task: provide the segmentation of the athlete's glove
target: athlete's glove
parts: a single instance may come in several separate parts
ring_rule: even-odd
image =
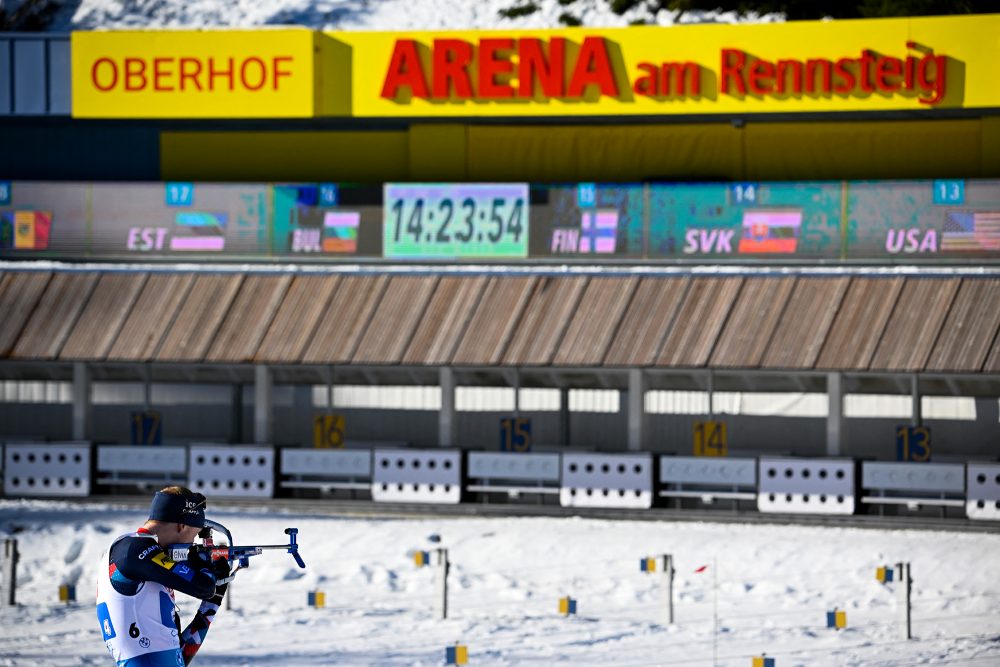
[[[210,600],[216,604],[220,604],[225,594],[228,587],[228,583],[232,580],[230,563],[224,557],[213,561],[211,566],[217,582],[214,596]]]

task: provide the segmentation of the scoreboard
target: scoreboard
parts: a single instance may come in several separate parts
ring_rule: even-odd
[[[958,263],[1000,261],[1000,180],[952,180],[701,183],[568,184],[488,183],[285,184],[143,183],[57,183],[0,181],[0,254],[1,258],[204,260],[359,261],[518,261],[695,263],[798,262]]]

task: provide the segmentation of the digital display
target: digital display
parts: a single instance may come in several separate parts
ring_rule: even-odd
[[[841,182],[814,182],[810,183],[755,183],[655,184],[650,186],[649,205],[648,257],[653,258],[696,259],[753,259],[838,258],[841,252],[842,186]]]
[[[383,202],[383,257],[391,258],[525,258],[528,253],[529,219],[529,193],[527,184],[386,184]]]
[[[1000,180],[941,180],[724,183],[546,184],[395,184],[85,183],[0,182],[0,258],[205,260],[219,257],[300,261],[354,260],[360,258],[396,260],[548,260],[583,263],[626,261],[667,262],[851,261],[882,262],[1000,262]]]
[[[847,242],[849,256],[868,259],[889,258],[906,261],[935,259],[944,257],[956,259],[986,257],[1000,258],[1000,181],[939,180],[935,181],[885,182],[851,182],[847,184],[849,218]]]

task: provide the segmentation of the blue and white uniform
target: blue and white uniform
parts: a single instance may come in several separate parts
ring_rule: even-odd
[[[218,606],[215,575],[210,562],[200,560],[172,561],[151,533],[142,529],[136,532],[119,536],[103,556],[99,571],[97,597],[97,615],[104,641],[118,667],[184,667],[194,655]],[[193,622],[202,631],[193,650],[188,650],[185,639],[191,639],[192,627],[181,631],[174,601],[174,590],[206,601]]]

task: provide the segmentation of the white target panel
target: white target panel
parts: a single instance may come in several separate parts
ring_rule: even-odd
[[[939,464],[912,462],[862,462],[862,485],[863,489],[933,493],[965,493],[965,472],[963,464]]]
[[[283,448],[281,452],[281,463],[280,470],[283,475],[294,475],[339,478],[358,478],[371,479],[371,451],[365,450]]]
[[[855,512],[855,463],[850,459],[801,459],[761,457],[759,461],[758,484],[758,510],[767,513],[829,514],[847,515]]]
[[[967,498],[966,505],[967,516],[971,519],[982,520],[1000,520],[1000,463],[968,463],[966,469]]]
[[[756,487],[757,463],[755,459],[664,456],[660,458],[659,481],[665,484],[709,486],[722,488],[731,487]]]
[[[520,453],[514,452],[504,453],[470,452],[468,460],[469,477],[479,479],[515,480],[529,482],[558,482],[560,474],[560,460],[558,454],[533,453]]]
[[[4,449],[4,462],[3,471],[5,495],[9,497],[84,497],[90,495],[91,479],[91,447],[89,443],[37,443],[27,444],[7,443]]]
[[[97,447],[97,471],[111,473],[156,474],[161,475],[182,474],[186,472],[187,454],[185,447],[101,445]]]
[[[647,509],[653,505],[653,458],[651,454],[597,454],[567,453],[562,455],[562,469],[560,495],[560,504],[565,507],[598,508],[622,508]]]
[[[453,450],[376,449],[374,453],[371,491],[373,500],[377,502],[406,502],[444,504],[457,504],[461,501],[462,481],[462,451]]]
[[[243,498],[271,498],[274,492],[274,448],[267,446],[232,445],[196,445],[192,444],[188,453],[189,486],[193,490],[204,494],[210,499],[214,497]]]

